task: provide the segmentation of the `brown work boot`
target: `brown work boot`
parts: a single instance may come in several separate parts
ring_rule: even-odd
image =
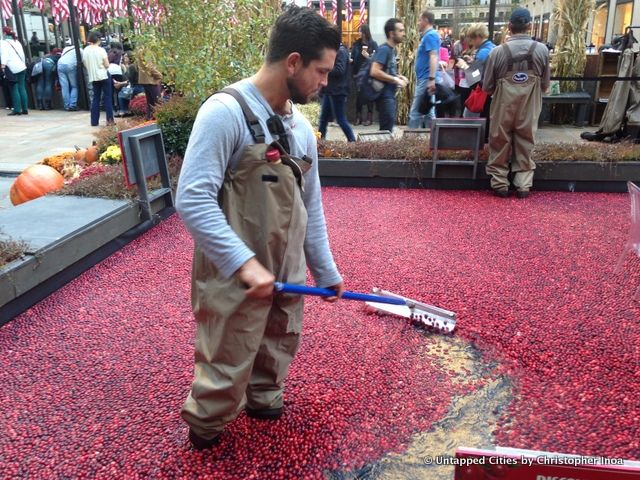
[[[507,190],[500,190],[494,189],[493,191],[494,195],[499,197],[502,198],[508,198],[509,196],[509,191]]]
[[[219,444],[220,440],[220,434],[218,434],[214,437],[210,439],[206,439],[199,436],[190,428],[188,438],[194,449],[199,451],[211,448]]]
[[[282,416],[283,412],[283,407],[274,408],[266,409],[253,409],[247,406],[245,409],[248,417],[256,419],[267,420],[278,420]]]

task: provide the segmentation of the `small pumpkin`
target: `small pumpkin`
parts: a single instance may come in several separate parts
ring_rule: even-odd
[[[96,162],[99,159],[98,148],[96,145],[92,145],[86,149],[85,157],[84,159],[86,164],[89,165]]]
[[[46,194],[60,189],[64,184],[64,177],[55,169],[47,165],[37,164],[29,167],[22,172],[15,180],[10,189],[10,199],[13,205],[18,205],[42,196]]]
[[[77,162],[83,162],[85,161],[87,149],[82,149],[76,146],[76,150],[74,154],[74,160]]]

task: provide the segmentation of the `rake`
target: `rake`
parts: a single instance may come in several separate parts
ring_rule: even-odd
[[[375,294],[368,294],[346,291],[342,295],[341,299],[361,301],[365,302],[370,310],[380,313],[386,313],[407,318],[411,324],[442,333],[452,333],[456,323],[456,313],[431,305],[419,302],[393,293],[385,290],[375,288],[371,290]],[[336,296],[337,292],[331,289],[322,288],[276,282],[274,288],[276,292],[283,293],[329,297]]]

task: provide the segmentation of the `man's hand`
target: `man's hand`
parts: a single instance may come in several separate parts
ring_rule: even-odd
[[[336,291],[337,292],[337,296],[329,297],[323,297],[323,300],[329,302],[334,302],[338,300],[342,295],[345,291],[344,282],[340,282],[340,283],[333,286],[327,287],[328,288]]]
[[[427,85],[428,92],[431,94],[435,94],[436,92],[436,84],[435,80],[428,80]]]
[[[274,286],[275,278],[273,274],[264,268],[256,258],[253,257],[240,267],[236,273],[241,281],[248,286],[246,293],[246,297],[257,299],[262,298],[266,298],[272,295]]]
[[[408,84],[408,79],[405,77],[401,75],[399,75],[394,77],[395,79],[395,83],[402,88],[405,88]]]

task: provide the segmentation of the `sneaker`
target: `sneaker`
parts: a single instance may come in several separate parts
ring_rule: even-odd
[[[499,197],[502,198],[508,198],[509,196],[509,191],[507,190],[493,190],[494,195]]]
[[[220,440],[220,433],[211,439],[206,439],[199,436],[190,428],[188,437],[190,442],[194,449],[199,451],[211,448],[219,444]]]
[[[525,191],[518,190],[516,193],[517,198],[522,199],[524,199],[528,197],[529,195],[529,190]]]
[[[70,107],[66,110],[70,111],[74,112],[79,110],[78,109],[76,106],[72,106]]]
[[[248,417],[256,419],[267,420],[278,420],[282,416],[283,412],[283,407],[267,409],[253,409],[249,407],[244,407]]]

